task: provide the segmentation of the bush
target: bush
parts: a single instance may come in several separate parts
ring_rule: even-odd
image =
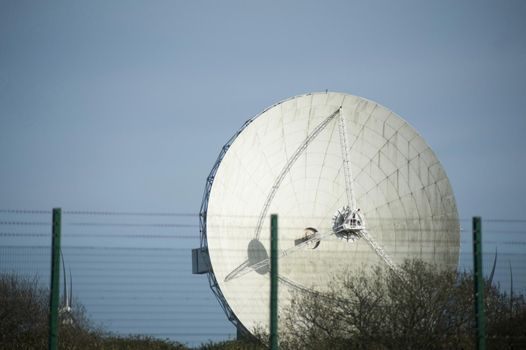
[[[204,344],[199,347],[199,350],[263,350],[268,348],[255,339],[250,339],[248,340],[234,340],[226,341],[215,343],[211,342]]]
[[[0,348],[5,349],[43,349],[47,347],[48,304],[47,293],[39,287],[37,279],[25,279],[13,274],[0,275]]]
[[[470,274],[442,270],[421,261],[406,261],[401,268],[402,274],[378,267],[338,276],[325,293],[297,292],[293,301],[282,317],[280,339],[282,349],[471,349],[475,347],[475,337],[473,279]],[[511,297],[486,282],[485,297],[489,348],[501,349],[526,348],[526,304],[523,296]]]
[[[15,274],[2,274],[0,278],[0,349],[11,350],[16,349],[25,350],[44,349],[48,348],[49,296],[49,291],[39,286],[36,278],[32,279],[24,278]],[[71,315],[61,313],[59,321],[59,349],[76,350],[91,350],[95,349],[114,350],[133,350],[137,349],[164,350],[183,350],[188,348],[176,342],[164,341],[142,336],[136,336],[122,337],[103,332],[101,329],[94,327],[87,317],[83,306],[77,302]]]

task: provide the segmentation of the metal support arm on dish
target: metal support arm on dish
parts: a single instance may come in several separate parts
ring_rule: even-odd
[[[382,248],[376,241],[366,230],[363,230],[358,234],[365,239],[365,240],[371,247],[380,258],[386,263],[389,268],[399,275],[399,277],[403,278],[400,268],[394,263],[390,257]]]
[[[231,272],[225,277],[225,282],[229,281],[235,278],[243,276],[250,272],[255,271],[270,265],[270,259],[268,258],[255,263],[251,265],[248,260],[245,261]],[[332,232],[323,234],[317,232],[311,236],[307,239],[296,245],[288,249],[279,252],[278,258],[280,258],[288,256],[293,253],[301,250],[306,247],[310,244],[321,240],[333,234]]]
[[[266,216],[271,203],[285,176],[299,157],[307,147],[319,134],[338,113],[340,113],[341,107],[333,113],[319,124],[306,138],[298,147],[282,169],[278,176],[277,176],[265,201],[258,220],[255,231],[255,239],[259,239],[260,234],[263,221]]]
[[[339,121],[340,141],[345,179],[345,183],[347,198],[349,204],[347,208],[346,218],[343,222],[344,226],[349,223],[347,231],[349,231],[349,236],[355,235],[359,237],[363,237],[374,251],[387,265],[391,269],[400,277],[403,279],[403,277],[400,270],[390,257],[369,233],[365,230],[364,221],[359,212],[357,205],[353,188],[354,186],[354,182],[349,156],[350,158],[350,152],[346,122],[345,118],[340,107]],[[354,218],[355,215],[361,218],[359,224]]]

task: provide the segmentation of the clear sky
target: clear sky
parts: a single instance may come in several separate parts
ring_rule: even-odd
[[[222,145],[244,121],[275,102],[299,94],[328,89],[362,96],[387,106],[412,124],[434,149],[450,177],[462,217],[478,214],[485,217],[522,218],[526,199],[526,137],[526,4],[522,1],[383,1],[273,2],[91,1],[87,2],[1,1],[0,8],[0,203],[2,207],[45,208],[54,207],[196,212],[200,203],[204,181]]]
[[[0,208],[47,209],[57,206],[72,210],[93,210],[198,213],[207,176],[221,148],[244,121],[284,98],[315,91],[338,91],[369,98],[393,110],[415,127],[434,150],[450,178],[462,219],[481,214],[484,218],[525,219],[526,189],[526,2],[521,0],[467,1],[146,1],[0,1]]]

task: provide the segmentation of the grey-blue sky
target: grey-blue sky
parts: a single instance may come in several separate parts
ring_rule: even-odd
[[[222,143],[247,119],[272,103],[296,94],[327,89],[360,95],[390,107],[416,127],[439,155],[453,183],[462,216],[476,214],[495,217],[519,217],[524,204],[525,142],[521,135],[526,128],[526,44],[525,5],[522,1],[456,2],[318,2],[258,3],[234,2],[42,2],[2,1],[0,7],[0,96],[2,180],[0,186],[3,207],[49,207],[55,205],[83,208],[196,211],[204,179]]]
[[[455,191],[461,217],[523,218],[526,201],[526,137],[526,3],[522,1],[323,1],[257,2],[235,1],[88,1],[0,1],[0,208],[50,208],[57,205],[69,209],[198,212],[205,180],[222,145],[247,119],[279,100],[298,94],[329,89],[363,96],[387,106],[411,123],[430,144],[445,167]]]

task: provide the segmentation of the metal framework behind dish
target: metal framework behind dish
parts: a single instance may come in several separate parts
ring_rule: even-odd
[[[200,247],[205,249],[208,254],[207,235],[207,217],[208,203],[210,194],[215,176],[221,162],[224,156],[232,143],[242,131],[252,120],[252,119],[244,124],[241,130],[240,130],[223,146],[219,155],[207,179],[200,210],[199,218],[200,222]],[[212,265],[210,263],[210,270],[207,274],[210,287],[228,318],[239,330],[241,326],[243,330],[247,331],[231,309],[223,295],[215,276]]]
[[[207,213],[210,194],[218,168],[229,148],[237,138],[244,130],[249,125],[257,118],[269,110],[283,103],[300,97],[313,95],[313,93],[308,93],[291,97],[278,102],[270,106],[258,114],[246,121],[242,126],[227,142],[222,148],[215,162],[207,179],[201,205],[199,218],[200,222],[200,248],[205,250],[208,255],[207,234]],[[230,307],[220,288],[214,273],[212,264],[210,263],[208,275],[209,286],[219,302],[229,321],[233,323],[239,331],[246,335],[251,335],[251,333],[241,322]],[[304,288],[282,277],[281,281],[300,289]]]
[[[244,130],[251,123],[262,114],[278,105],[301,96],[308,96],[312,94],[306,94],[304,95],[295,96],[281,101],[267,108],[260,113],[245,122],[242,126],[227,142],[222,148],[217,158],[207,179],[201,205],[199,218],[200,222],[200,247],[205,249],[208,253],[207,236],[207,214],[209,198],[215,176],[220,164],[229,148],[236,139]],[[210,264],[210,270],[207,275],[210,287],[219,302],[227,317],[236,327],[238,331],[240,331],[244,334],[249,335],[251,334],[237,317],[229,305],[220,288],[214,273],[212,264]]]

